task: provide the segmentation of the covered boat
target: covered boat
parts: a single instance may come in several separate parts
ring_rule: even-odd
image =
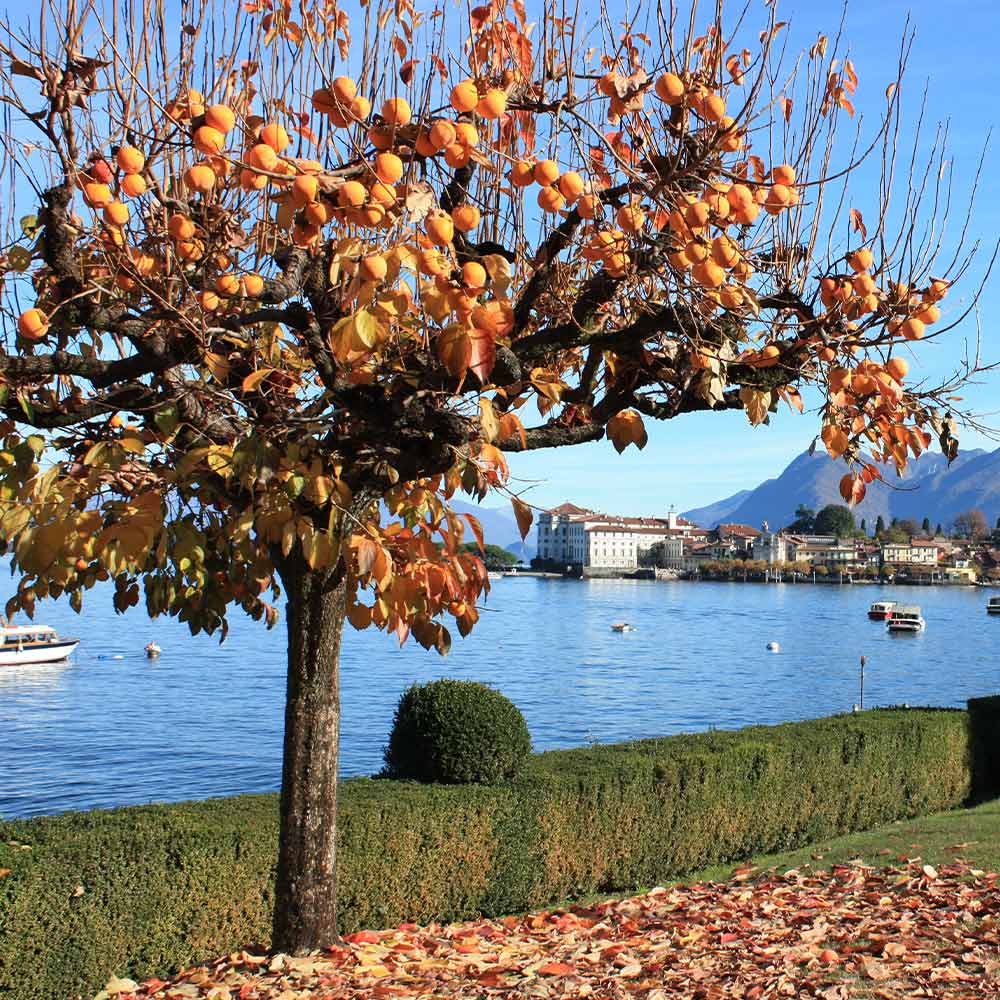
[[[875,620],[886,620],[898,603],[891,601],[875,601],[870,607],[868,613],[869,618]]]
[[[887,627],[890,632],[919,632],[925,629],[926,623],[922,616],[920,607],[896,605],[887,621]]]
[[[54,628],[42,625],[17,626],[7,625],[2,628],[3,640],[0,644],[0,667],[64,661],[73,652],[79,643],[77,638],[60,638]]]

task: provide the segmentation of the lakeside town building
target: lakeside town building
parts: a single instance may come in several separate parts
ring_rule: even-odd
[[[708,533],[671,510],[665,518],[616,516],[593,511],[567,502],[540,515],[538,525],[538,557],[545,563],[570,569],[580,569],[585,573],[597,571],[631,571],[638,568],[642,557],[655,546],[659,546],[666,564],[674,563],[679,570],[682,564],[685,540],[706,539]]]
[[[703,567],[732,560],[752,561],[780,572],[794,567],[844,575],[872,574],[974,583],[980,569],[1000,574],[1000,552],[986,553],[944,537],[918,538],[881,543],[867,536],[842,538],[831,535],[807,535],[771,529],[766,521],[759,530],[745,524],[722,523],[711,529],[703,529],[671,510],[666,517],[630,517],[600,513],[568,502],[541,514],[538,525],[538,560],[551,569],[585,575],[619,575],[645,569],[697,573]]]

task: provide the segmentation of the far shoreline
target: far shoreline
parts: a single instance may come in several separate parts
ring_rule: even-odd
[[[643,570],[611,573],[606,571],[596,574],[531,570],[518,570],[501,573],[497,577],[512,578],[520,577],[553,580],[584,581],[622,580],[659,583],[729,583],[771,585],[777,584],[831,586],[894,586],[917,587],[963,587],[971,589],[990,589],[1000,587],[1000,581],[935,580],[931,581],[904,579],[869,578],[845,579],[836,574],[816,577],[767,579],[758,575],[745,578],[740,576],[718,577],[707,577],[691,575],[657,576]]]

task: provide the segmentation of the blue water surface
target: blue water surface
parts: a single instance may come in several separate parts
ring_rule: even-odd
[[[525,713],[536,750],[806,718],[849,710],[859,699],[859,656],[866,655],[865,703],[961,706],[968,697],[1000,692],[997,654],[1000,618],[985,614],[988,591],[964,587],[899,588],[866,586],[563,580],[505,578],[495,581],[477,629],[445,658],[380,633],[347,631],[342,666],[342,763],[345,776],[377,772],[395,704],[409,683],[445,676],[488,681],[509,696]],[[0,817],[25,816],[80,809],[275,790],[280,780],[286,637],[283,623],[273,630],[236,615],[226,643],[190,633],[170,618],[151,622],[139,608],[119,617],[111,608],[110,593],[94,589],[79,617],[63,602],[40,603],[37,619],[84,640],[69,664],[0,669]],[[865,617],[868,604],[879,597],[921,604],[929,626],[923,634],[895,636]],[[159,660],[146,660],[142,647],[152,638],[164,648]],[[637,627],[632,633],[612,633],[610,623],[624,619]],[[769,641],[780,643],[780,654],[767,652]]]

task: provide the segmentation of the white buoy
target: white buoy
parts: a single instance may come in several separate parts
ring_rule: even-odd
[[[780,647],[779,642],[773,641],[768,642],[766,647],[769,652],[776,653],[780,652]]]

